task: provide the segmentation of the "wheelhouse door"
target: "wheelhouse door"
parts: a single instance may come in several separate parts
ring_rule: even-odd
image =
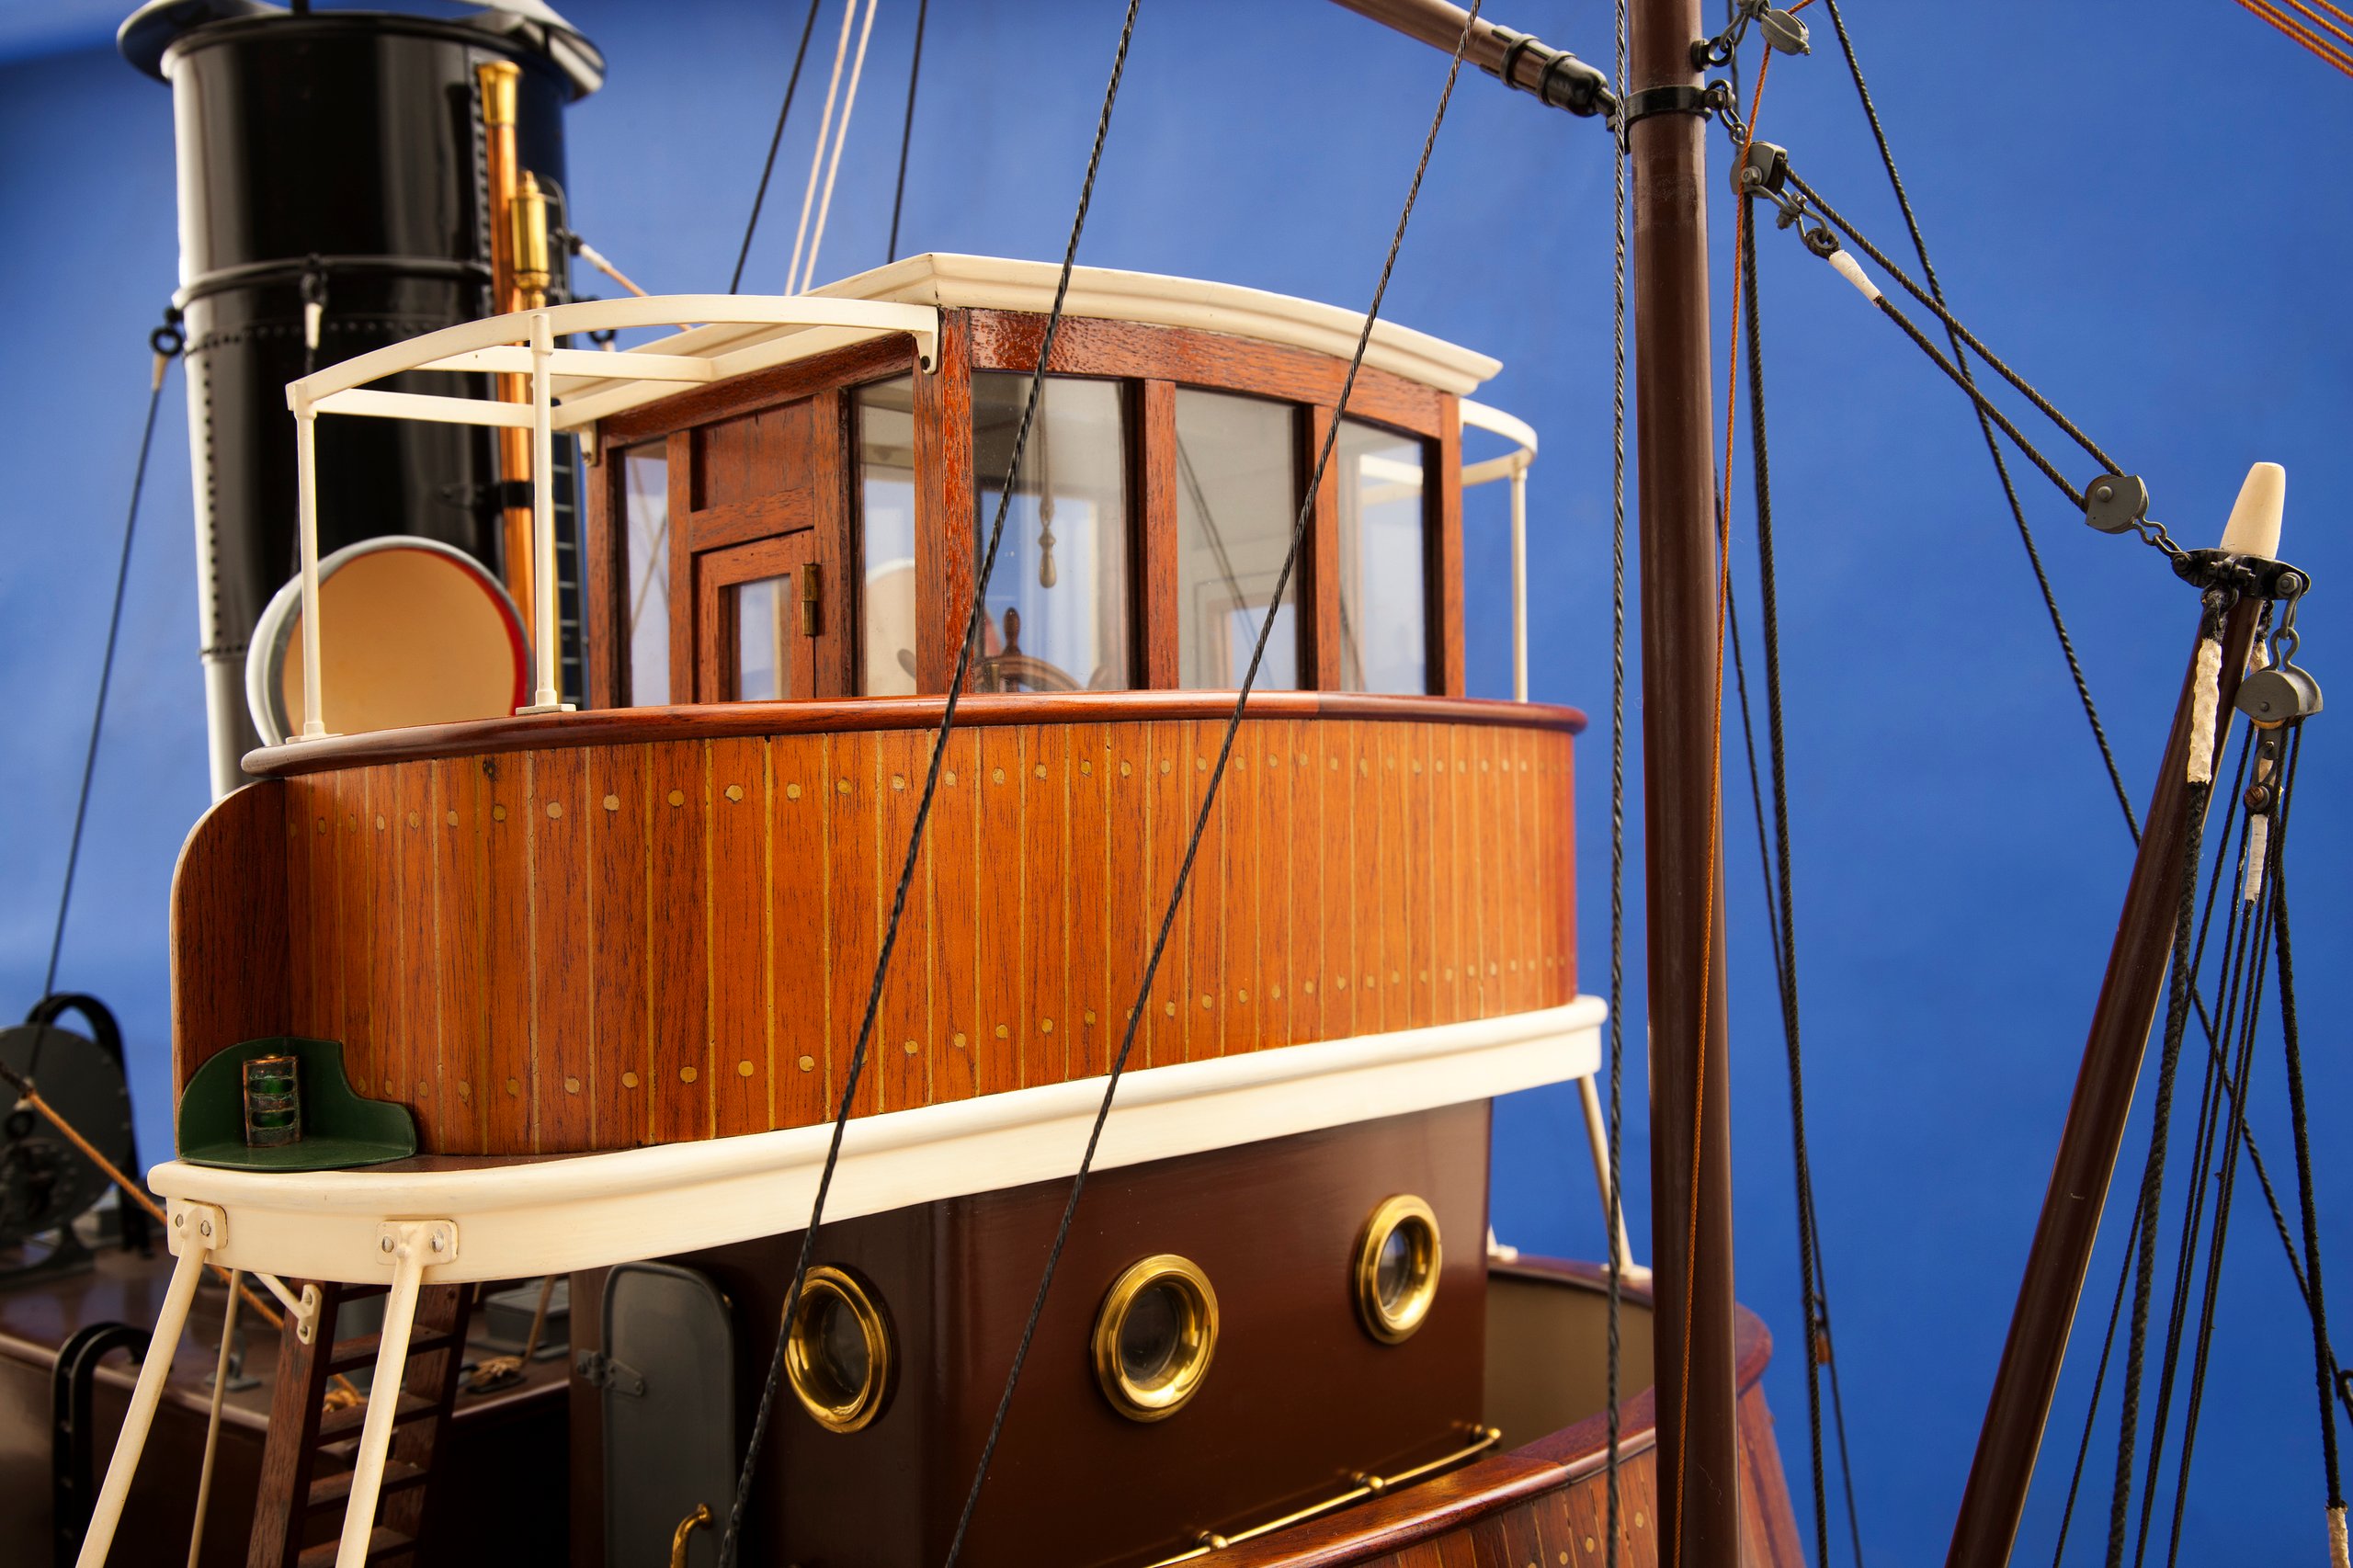
[[[828,392],[670,437],[671,581],[688,591],[672,595],[673,699],[699,702],[791,699],[846,694],[851,685],[841,650],[849,645],[848,616],[854,597],[842,592],[842,562],[848,555],[849,508],[843,453],[843,398]]]

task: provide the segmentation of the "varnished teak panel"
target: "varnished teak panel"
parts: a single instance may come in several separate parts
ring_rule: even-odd
[[[430,1153],[564,1153],[809,1125],[830,1118],[848,1078],[933,741],[912,726],[743,735],[679,725],[670,737],[432,759],[381,758],[233,796],[191,838],[176,898],[178,1074],[236,1041],[285,1031],[340,1040],[363,1091],[413,1106]],[[992,723],[952,737],[869,1040],[855,1110],[866,1115],[1099,1074],[1114,1056],[1198,823],[1200,838],[1128,1062],[1137,1069],[1554,1006],[1574,995],[1569,864],[1571,733],[1537,710],[1527,727],[1426,722],[1413,705],[1397,719],[1254,717],[1243,722],[1222,788],[1208,795],[1224,725],[1210,712],[1098,723],[1092,703],[1031,709],[1072,722]]]

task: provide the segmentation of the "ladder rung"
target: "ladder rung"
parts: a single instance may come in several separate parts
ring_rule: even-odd
[[[370,1334],[335,1342],[325,1358],[328,1372],[337,1373],[374,1365],[381,1346],[381,1334]],[[448,1348],[453,1341],[447,1333],[426,1332],[412,1335],[407,1356],[411,1360],[432,1352]]]
[[[351,1471],[343,1471],[313,1479],[311,1485],[307,1507],[313,1511],[342,1506],[348,1499],[354,1477]],[[384,1465],[380,1494],[388,1495],[395,1492],[424,1483],[428,1472],[420,1466],[388,1458]]]
[[[317,1436],[322,1445],[341,1437],[357,1436],[365,1421],[368,1406],[363,1403],[323,1414]],[[402,1392],[396,1403],[392,1423],[397,1426],[432,1418],[438,1408],[433,1401]]]
[[[370,1562],[381,1562],[414,1551],[415,1543],[412,1538],[385,1527],[378,1526],[371,1529],[364,1561]],[[300,1568],[331,1568],[336,1561],[339,1542],[329,1540],[304,1550],[297,1560]]]

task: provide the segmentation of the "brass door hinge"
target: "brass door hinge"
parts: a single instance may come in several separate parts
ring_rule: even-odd
[[[822,631],[822,564],[809,562],[799,569],[800,627],[802,635],[813,638],[819,636]]]

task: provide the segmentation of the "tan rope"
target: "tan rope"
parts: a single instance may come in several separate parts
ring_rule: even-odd
[[[2234,0],[2242,8],[2262,19],[2322,60],[2349,75],[2353,75],[2353,57],[2330,46],[2321,38],[2290,17],[2266,0]]]
[[[805,293],[813,281],[819,249],[824,233],[838,170],[862,74],[862,71],[879,0],[869,0],[838,126],[835,131],[829,163],[803,271],[798,286],[788,285],[788,293]]]

